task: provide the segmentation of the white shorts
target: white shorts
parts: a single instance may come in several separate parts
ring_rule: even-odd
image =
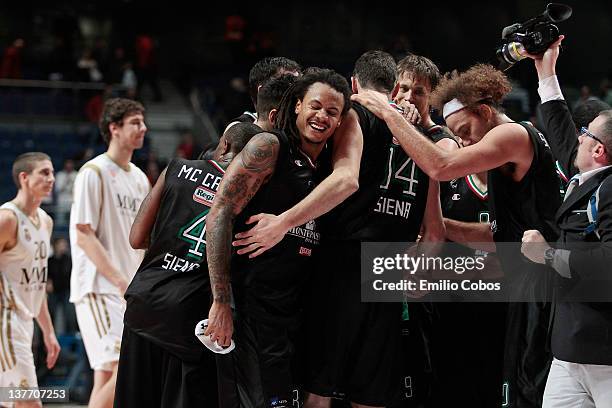
[[[123,329],[123,318],[125,310],[125,303],[119,295],[89,293],[75,304],[76,314],[79,327],[91,368],[95,370],[111,371],[113,363],[119,360],[121,341]]]
[[[0,307],[0,387],[38,387],[36,372],[32,350],[33,328],[33,320],[30,318],[24,319],[17,314],[14,308],[10,309],[5,307]]]

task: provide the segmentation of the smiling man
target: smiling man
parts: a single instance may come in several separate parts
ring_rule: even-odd
[[[18,190],[16,198],[0,207],[0,387],[38,387],[32,351],[33,324],[32,319],[36,319],[41,329],[47,353],[47,366],[50,370],[56,362],[60,349],[49,313],[46,298],[47,266],[49,243],[53,222],[40,205],[43,198],[52,193],[54,181],[54,171],[49,155],[37,152],[30,152],[18,156],[13,165],[13,178]],[[16,407],[21,408],[42,406],[39,400],[17,402]]]
[[[144,107],[139,103],[128,99],[114,98],[105,103],[100,122],[100,131],[108,147],[107,152],[92,159],[82,167],[75,181],[74,196],[70,222],[70,237],[73,262],[70,299],[75,305],[79,325],[91,367],[94,371],[94,385],[90,398],[90,407],[102,407],[111,406],[113,400],[122,333],[125,304],[122,298],[127,287],[143,258],[144,251],[132,249],[128,240],[130,229],[141,203],[151,188],[144,173],[130,162],[134,151],[142,147],[147,128],[144,122]]]

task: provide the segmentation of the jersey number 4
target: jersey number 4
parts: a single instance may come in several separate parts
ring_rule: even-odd
[[[205,233],[206,235],[206,219],[209,209],[207,209],[201,213],[180,229],[178,234],[178,238],[190,244],[190,248],[187,256],[195,259],[199,261],[204,257],[206,246]]]

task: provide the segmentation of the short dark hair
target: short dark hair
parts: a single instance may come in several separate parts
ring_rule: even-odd
[[[389,53],[378,50],[372,50],[364,53],[356,60],[353,75],[357,79],[362,87],[376,90],[380,92],[389,93],[393,90],[396,80],[396,73],[397,67],[394,59]]]
[[[298,100],[302,100],[312,85],[316,83],[321,83],[326,84],[343,95],[344,103],[343,109],[340,115],[345,115],[348,111],[350,107],[350,88],[346,79],[341,75],[330,69],[326,69],[311,67],[306,70],[303,76],[299,77],[284,95],[279,106],[279,110],[276,122],[276,127],[284,131],[289,139],[290,143],[299,147],[301,138],[296,123],[297,115],[294,110]]]
[[[99,122],[99,129],[106,144],[110,144],[111,136],[109,125],[112,123],[122,124],[123,120],[126,116],[139,113],[144,114],[145,110],[144,106],[139,102],[130,99],[122,98],[110,98],[104,104],[103,110]]]
[[[285,57],[267,57],[254,64],[249,73],[249,92],[253,105],[257,110],[257,98],[258,88],[268,80],[278,75],[281,70],[290,71],[301,73],[301,67],[297,62]]]
[[[250,140],[255,135],[263,132],[263,130],[258,126],[252,123],[244,122],[240,122],[230,127],[223,135],[226,139],[230,146],[230,149],[233,153],[238,154]]]
[[[579,130],[583,127],[588,127],[589,123],[591,122],[603,111],[610,109],[610,105],[605,102],[598,99],[592,99],[594,100],[589,100],[579,103],[574,109],[572,116],[576,129]]]
[[[295,81],[296,77],[292,75],[283,75],[277,78],[273,78],[262,85],[257,95],[257,113],[260,118],[267,116],[272,109],[278,109],[281,101],[284,94]]]
[[[397,63],[397,71],[398,77],[405,73],[411,73],[419,78],[427,79],[431,87],[431,91],[434,91],[440,81],[442,76],[439,69],[434,62],[425,57],[414,54],[409,54]]]
[[[46,160],[51,161],[51,157],[46,154],[41,152],[28,152],[20,155],[14,160],[12,168],[12,174],[13,180],[18,190],[21,188],[19,180],[19,174],[22,172],[29,174],[34,170],[36,163]]]

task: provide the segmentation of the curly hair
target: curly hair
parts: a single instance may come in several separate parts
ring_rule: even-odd
[[[486,104],[493,107],[497,110],[501,110],[501,103],[504,96],[510,92],[511,88],[510,82],[502,72],[487,64],[478,64],[473,66],[463,73],[453,72],[444,76],[431,96],[431,105],[442,111],[444,104],[456,98],[470,109],[474,110],[478,104]]]
[[[343,117],[350,108],[350,89],[348,83],[345,78],[333,70],[314,67],[310,67],[305,71],[303,76],[297,79],[285,93],[280,103],[276,121],[276,128],[283,130],[289,139],[290,143],[294,146],[299,146],[301,137],[296,125],[297,115],[294,110],[298,100],[302,100],[312,85],[319,82],[328,85],[343,96],[344,104],[341,114]]]

